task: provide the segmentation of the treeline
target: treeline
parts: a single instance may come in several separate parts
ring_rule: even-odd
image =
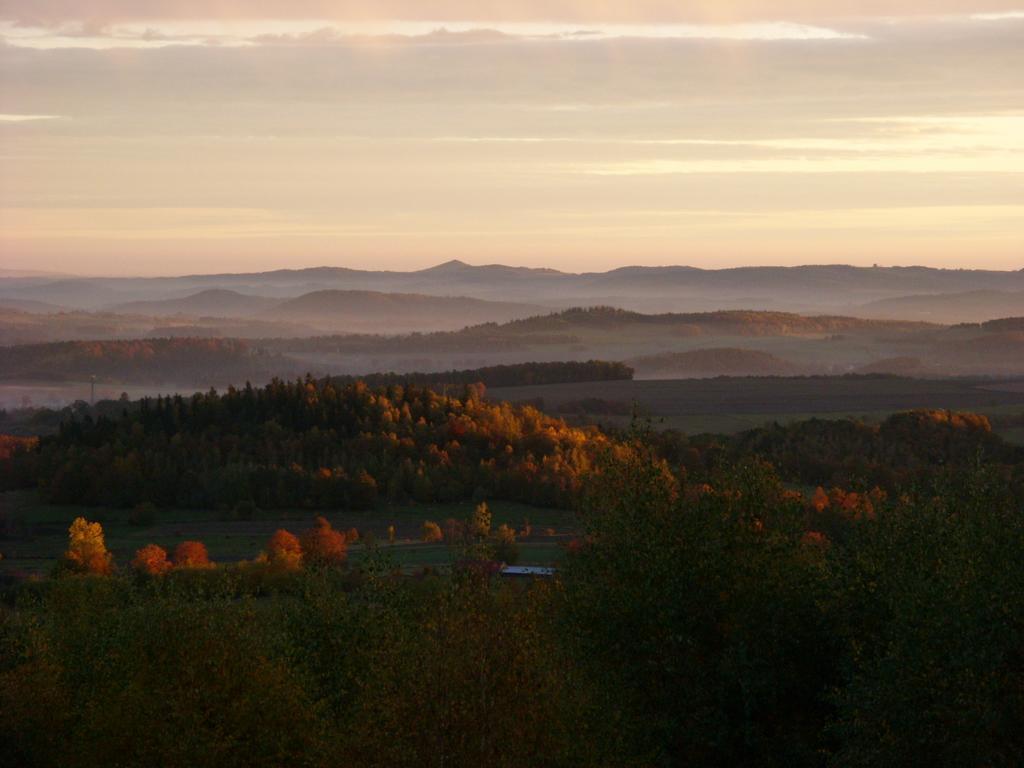
[[[595,452],[608,441],[595,429],[575,429],[532,408],[484,402],[479,385],[466,385],[456,396],[398,384],[375,390],[361,382],[343,385],[308,378],[289,382],[277,380],[264,387],[229,388],[226,392],[146,399],[115,417],[86,415],[63,422],[57,434],[43,437],[36,451],[15,453],[8,475],[17,486],[36,485],[50,502],[129,507],[141,503],[192,508],[232,508],[240,503],[265,508],[372,508],[380,502],[440,502],[493,497],[558,507],[569,507]]]
[[[792,376],[807,373],[808,369],[768,353],[757,350],[730,348],[711,348],[677,352],[665,352],[631,359],[629,363],[644,375],[717,376]]]
[[[170,559],[160,548],[139,550],[132,570],[111,576],[75,576],[25,584],[0,615],[0,766],[337,766],[666,766],[778,768],[853,768],[863,766],[1016,766],[1024,762],[1021,630],[1024,625],[1024,518],[998,477],[985,470],[961,473],[932,498],[793,493],[765,464],[751,460],[718,468],[702,483],[679,478],[641,442],[608,444],[585,475],[579,497],[584,534],[568,551],[555,583],[509,583],[481,567],[454,567],[450,576],[399,577],[384,548],[370,550],[359,566],[291,567],[291,556],[320,550],[308,531],[302,538],[274,534],[264,560],[227,567],[211,565],[196,542],[181,544]],[[68,558],[107,569],[100,529],[75,521]],[[472,552],[452,552],[456,564]]]
[[[273,376],[292,376],[304,373],[294,361],[245,340],[225,338],[159,338],[109,341],[73,341],[5,347],[0,347],[0,378],[12,380],[80,381],[96,376],[99,381],[127,381],[150,384],[174,384],[205,387],[213,382],[226,383],[250,379],[265,380]]]
[[[395,385],[436,388],[481,383],[489,388],[621,380],[630,380],[633,376],[633,370],[623,363],[592,360],[583,362],[534,362],[430,373],[379,373],[357,376],[332,377],[335,382],[342,384],[351,384],[360,380],[373,387]]]
[[[891,494],[929,492],[953,477],[981,466],[999,475],[1009,491],[1024,500],[1024,447],[1009,443],[993,432],[987,417],[979,414],[941,410],[920,410],[897,413],[874,425],[855,419],[811,419],[783,425],[774,424],[732,435],[686,435],[674,430],[652,432],[648,438],[660,457],[666,459],[679,475],[703,480],[718,468],[753,456],[769,462],[785,481],[805,486],[867,490],[878,487]]]
[[[735,438],[730,450],[733,456],[758,455],[771,462],[784,477],[809,485],[839,486],[844,488],[881,486],[891,492],[930,488],[938,477],[982,466],[999,473],[1008,487],[1015,489],[1024,496],[1024,448],[1010,444],[992,432],[988,419],[983,415],[937,410],[919,410],[890,416],[878,425],[854,420],[809,420],[784,426],[776,425],[747,432]]]
[[[590,328],[604,330],[637,328],[648,329],[654,327],[675,328],[685,335],[785,336],[798,335],[919,330],[930,326],[925,323],[865,319],[840,316],[805,316],[787,312],[747,310],[723,310],[708,312],[647,314],[605,306],[594,306],[568,309],[561,312],[512,321],[500,327],[512,333],[560,332],[575,328]]]

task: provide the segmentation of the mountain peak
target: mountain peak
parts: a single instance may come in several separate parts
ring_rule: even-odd
[[[472,266],[458,259],[453,259],[443,263],[421,270],[422,273],[430,273],[449,272],[462,271],[472,269]]]

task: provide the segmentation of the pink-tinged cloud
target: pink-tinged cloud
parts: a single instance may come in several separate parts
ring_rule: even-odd
[[[49,23],[70,20],[87,20],[103,22],[151,19],[282,19],[315,18],[338,20],[428,20],[607,22],[628,23],[730,23],[770,21],[804,21],[882,17],[988,14],[1018,11],[1024,8],[1024,0],[687,0],[518,0],[514,4],[503,0],[371,0],[123,0],[0,0],[0,18],[27,23]]]

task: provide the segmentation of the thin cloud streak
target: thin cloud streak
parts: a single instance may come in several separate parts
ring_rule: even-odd
[[[37,121],[65,119],[61,116],[57,115],[27,114],[0,114],[0,123],[15,123]]]
[[[544,23],[490,23],[477,21],[365,23],[352,23],[340,26],[322,19],[296,22],[262,21],[220,22],[204,21],[174,22],[158,21],[151,25],[114,24],[107,26],[68,24],[51,27],[22,26],[8,21],[0,24],[0,35],[9,45],[44,50],[67,48],[103,49],[181,46],[242,47],[260,45],[299,45],[428,43],[434,45],[456,45],[490,43],[504,39],[559,41],[576,43],[622,39],[769,41],[865,40],[864,34],[789,22],[745,23],[725,25],[635,24],[600,25],[584,29],[576,25]]]
[[[628,4],[617,0],[519,0],[514,4],[501,0],[431,0],[429,15],[436,20],[479,19],[485,21],[554,21],[580,23],[733,23],[790,20],[802,21],[827,19],[916,17],[942,15],[1001,14],[1021,11],[1020,0],[814,0],[691,0],[671,3],[664,0],[632,0]],[[0,16],[26,23],[90,19],[99,22],[175,19],[299,19],[325,18],[342,21],[423,20],[424,0],[349,0],[341,4],[335,0],[223,0],[91,0],[87,5],[78,0],[0,0]]]

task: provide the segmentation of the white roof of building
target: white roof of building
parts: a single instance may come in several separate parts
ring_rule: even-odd
[[[501,574],[507,576],[529,576],[548,577],[552,576],[556,573],[556,569],[551,567],[529,566],[506,566],[502,569]]]

